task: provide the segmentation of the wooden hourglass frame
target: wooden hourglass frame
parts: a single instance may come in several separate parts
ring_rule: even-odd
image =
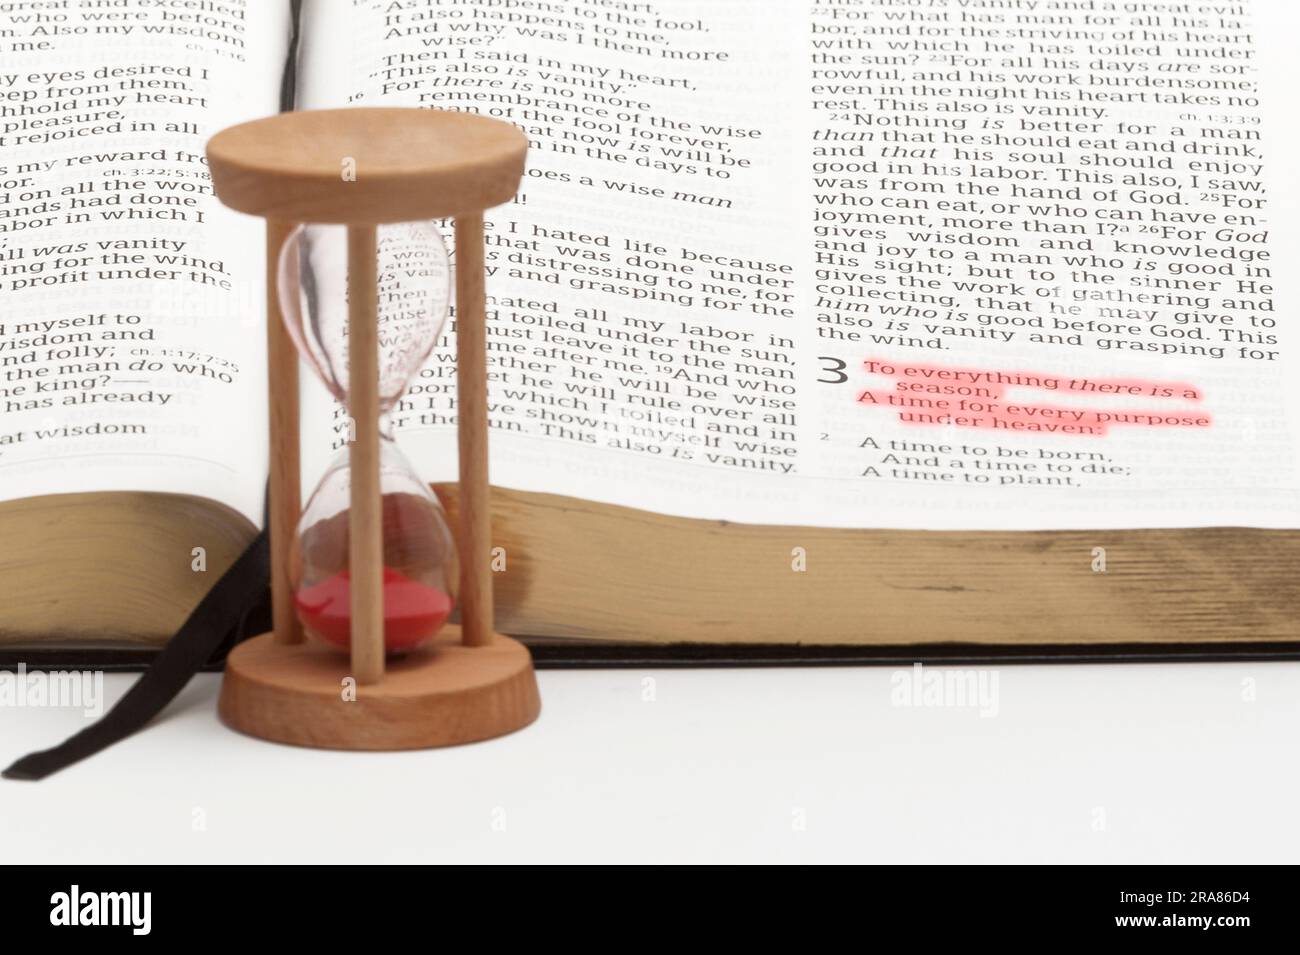
[[[483,211],[511,200],[522,178],[527,138],[510,124],[470,114],[437,110],[366,108],[285,113],[226,129],[210,139],[206,151],[216,196],[227,206],[266,219],[270,470],[269,514],[273,631],[237,645],[228,658],[219,704],[220,717],[235,730],[279,742],[342,749],[407,749],[459,744],[501,735],[532,723],[541,708],[530,656],[524,645],[494,632],[490,540],[484,239]],[[429,650],[386,661],[384,652],[378,362],[377,227],[381,224],[454,218],[459,472],[458,525],[460,627],[444,626]],[[298,353],[283,323],[276,286],[278,255],[297,224],[337,223],[347,227],[349,398],[355,432],[349,447],[351,478],[349,521],[351,622],[350,657],[305,640],[293,607],[290,579],[291,548],[300,509]]]

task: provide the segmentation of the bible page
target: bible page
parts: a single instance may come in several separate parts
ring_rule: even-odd
[[[222,501],[260,524],[266,469],[265,315],[261,224],[227,210],[212,195],[203,145],[222,126],[277,112],[290,34],[289,3],[237,0],[198,3],[124,0],[113,4],[13,2],[0,5],[0,397],[0,493],[5,499],[66,492],[128,490],[186,493]]]
[[[1139,2],[1093,0],[432,0],[355,4],[306,3],[300,107],[400,105],[473,111],[517,124],[531,140],[528,170],[516,201],[487,214],[493,483],[688,516],[762,523],[934,529],[1021,529],[1296,524],[1297,469],[1295,333],[1291,328],[1296,296],[1295,57],[1285,47],[1300,25],[1295,5],[1278,0]],[[451,327],[393,416],[399,445],[430,480],[455,480],[454,334]],[[305,405],[309,476],[346,438],[342,412],[319,393]]]

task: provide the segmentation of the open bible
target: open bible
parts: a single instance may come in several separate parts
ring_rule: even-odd
[[[1282,0],[1120,2],[1101,0],[418,0],[14,3],[0,14],[0,649],[160,646],[258,530],[267,467],[264,242],[260,223],[223,209],[212,196],[202,146],[221,127],[282,109],[390,105],[474,111],[518,124],[532,144],[523,190],[487,221],[494,563],[499,629],[546,646],[791,647],[1290,646],[1300,640],[1300,504],[1295,332],[1297,237],[1295,6]],[[398,445],[455,509],[454,309],[443,339],[392,416]],[[304,495],[347,439],[345,410],[306,377],[302,408]]]

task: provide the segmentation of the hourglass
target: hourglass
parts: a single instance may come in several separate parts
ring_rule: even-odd
[[[225,129],[207,144],[215,195],[229,207],[267,219],[270,482],[269,505],[273,631],[238,645],[228,657],[218,710],[227,725],[255,736],[295,744],[350,749],[404,749],[463,743],[511,732],[533,721],[541,708],[528,649],[493,630],[487,459],[486,335],[483,210],[511,200],[521,179],[527,142],[515,126],[470,114],[424,109],[349,109],[287,113]],[[438,501],[397,450],[384,420],[437,341],[448,306],[451,271],[437,220],[454,219],[459,473],[457,535],[451,534]],[[298,354],[347,412],[339,429],[347,441],[300,513]],[[460,626],[445,622],[458,601]]]

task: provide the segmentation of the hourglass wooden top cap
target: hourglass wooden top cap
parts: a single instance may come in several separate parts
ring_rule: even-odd
[[[417,108],[355,108],[284,113],[227,128],[209,139],[206,150],[216,196],[226,205],[239,211],[281,221],[360,224],[410,221],[470,214],[508,202],[515,194],[523,172],[528,139],[510,123],[467,113]]]

